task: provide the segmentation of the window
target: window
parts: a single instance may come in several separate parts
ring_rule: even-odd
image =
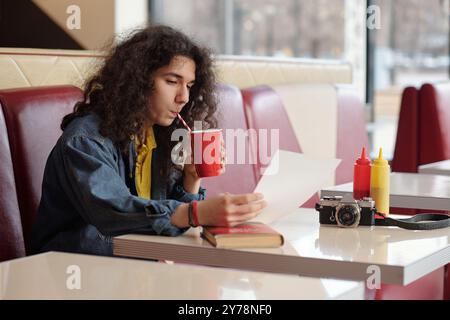
[[[345,0],[257,0],[165,0],[160,2],[153,14],[154,20],[178,27],[190,35],[207,44],[218,54],[291,57],[302,57],[328,59],[342,59],[344,54],[345,36]]]
[[[392,156],[395,145],[396,130],[402,91],[407,86],[419,86],[425,82],[449,79],[449,0],[431,0],[427,1],[413,0],[373,0],[373,3],[381,8],[381,29],[375,30],[374,67],[374,113],[376,124],[373,140],[374,147],[383,146],[386,154]]]

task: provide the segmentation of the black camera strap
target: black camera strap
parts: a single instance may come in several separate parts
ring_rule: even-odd
[[[417,214],[410,218],[400,219],[395,219],[387,217],[377,218],[375,220],[375,225],[380,226],[395,226],[406,229],[413,230],[431,230],[436,229],[445,228],[450,226],[450,216],[445,214],[437,214],[426,213],[422,214]]]

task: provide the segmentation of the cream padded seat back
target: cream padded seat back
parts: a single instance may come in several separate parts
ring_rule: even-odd
[[[271,86],[281,98],[287,114],[289,118],[298,141],[302,149],[303,153],[328,158],[336,158],[337,134],[337,93],[334,86],[330,84],[294,84],[290,85]],[[334,185],[335,181],[334,177],[330,179],[327,185]]]
[[[63,50],[16,48],[0,48],[0,89],[36,86],[61,85],[74,85],[82,88],[83,83],[102,61],[104,55],[99,51],[76,50]],[[216,60],[216,69],[219,82],[234,85],[240,88],[250,87],[263,84],[270,85],[277,85],[289,83],[352,83],[352,71],[349,63],[297,59],[257,58],[251,57],[247,58],[238,56],[218,56]]]
[[[281,98],[287,114],[290,120],[298,141],[304,153],[318,156],[331,158],[336,156],[337,136],[337,92],[333,84],[293,84],[289,85],[271,86]]]
[[[363,147],[369,148],[368,137],[366,129],[363,103],[358,97],[356,90],[352,86],[346,85],[324,84],[294,84],[276,86],[272,87],[281,99],[299,144],[304,153],[326,158],[338,158],[342,160],[336,171],[335,177],[329,181],[329,185],[351,182],[353,179],[353,164]]]
[[[217,64],[217,74],[220,81],[234,85],[240,88],[244,88],[253,87],[261,85],[279,85],[293,83],[352,83],[352,71],[349,63],[337,62],[320,61],[301,59],[288,59],[258,58],[245,58],[237,56],[219,56]]]
[[[80,87],[93,71],[98,64],[103,58],[98,53],[91,51],[61,50],[21,49],[0,48],[0,68],[1,72],[0,81],[0,89],[41,86],[62,85],[74,85]]]

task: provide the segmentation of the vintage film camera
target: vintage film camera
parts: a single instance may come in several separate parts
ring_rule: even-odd
[[[348,195],[343,198],[342,196],[325,196],[316,204],[315,208],[319,213],[319,220],[321,224],[337,225],[341,227],[357,227],[358,225],[367,226],[375,225],[375,212],[376,214],[375,202],[370,198],[363,198],[363,200],[354,200],[351,195]]]

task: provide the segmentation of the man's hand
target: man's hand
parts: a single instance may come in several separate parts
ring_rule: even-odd
[[[257,216],[267,205],[262,194],[256,193],[234,195],[227,193],[201,201],[198,202],[198,219],[201,226],[235,226]]]

